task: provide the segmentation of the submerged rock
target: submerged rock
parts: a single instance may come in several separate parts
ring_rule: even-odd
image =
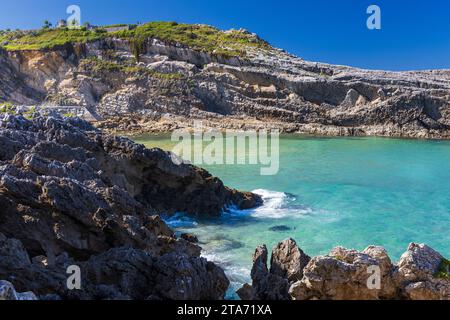
[[[291,229],[290,227],[283,225],[277,225],[279,226],[274,226],[269,228],[270,231],[279,232],[286,231],[290,231]]]

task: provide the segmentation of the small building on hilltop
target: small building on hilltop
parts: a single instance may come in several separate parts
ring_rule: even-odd
[[[63,28],[67,27],[67,21],[63,19],[62,19],[58,21],[56,27],[57,28]]]

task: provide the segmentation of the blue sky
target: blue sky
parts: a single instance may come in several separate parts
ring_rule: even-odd
[[[68,5],[75,4],[80,5],[82,12],[82,22],[88,21],[93,24],[131,23],[151,21],[174,21],[192,23],[206,23],[225,29],[242,27],[258,34],[275,46],[282,48],[307,60],[317,61],[375,69],[400,70],[450,68],[450,1],[446,0],[307,0],[270,1],[254,0],[163,0],[159,1],[117,0],[39,0],[0,0],[0,29],[35,28],[42,26],[44,20],[56,21],[67,16],[65,12]],[[367,15],[366,10],[371,3],[380,6],[382,13],[382,30],[368,30],[366,26]]]

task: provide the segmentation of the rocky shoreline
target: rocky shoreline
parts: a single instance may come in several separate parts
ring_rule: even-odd
[[[393,264],[386,250],[379,246],[370,246],[361,252],[341,247],[334,248],[328,255],[311,258],[301,250],[293,239],[287,239],[277,244],[273,249],[269,266],[267,265],[268,257],[268,251],[265,245],[258,246],[253,256],[253,265],[251,273],[252,284],[245,284],[237,293],[243,300],[381,300],[385,299],[396,300],[450,300],[450,262],[444,258],[441,254],[424,244],[411,243],[397,264]],[[374,278],[375,272],[378,272],[379,279]]]
[[[220,215],[230,204],[243,209],[259,206],[263,202],[259,196],[225,187],[222,182],[204,170],[188,164],[174,164],[170,153],[157,149],[148,149],[128,139],[109,135],[78,118],[47,117],[41,116],[29,120],[21,116],[5,115],[0,120],[0,299],[16,300],[103,299],[137,299],[212,300],[223,299],[230,283],[220,267],[202,257],[195,235],[183,234],[178,237],[162,220],[161,215],[182,212],[193,215]],[[274,247],[268,268],[268,251],[265,245],[258,247],[253,257],[252,284],[246,285],[237,292],[243,299],[260,300],[359,299],[450,299],[449,263],[442,255],[425,245],[411,244],[398,263],[393,265],[384,248],[371,246],[361,252],[338,247],[332,250],[329,255],[311,258],[298,247],[293,239],[288,239]],[[375,290],[367,288],[368,271],[369,266],[379,266],[381,274],[381,289]],[[81,270],[81,290],[72,290],[67,286],[68,270],[75,265]]]
[[[0,119],[0,276],[2,297],[22,297],[14,292],[31,292],[40,299],[223,299],[229,282],[221,268],[201,257],[201,248],[183,237],[177,238],[159,215],[180,212],[195,215],[219,215],[230,204],[242,209],[259,205],[262,201],[259,196],[225,187],[221,181],[202,169],[188,164],[173,164],[170,153],[157,149],[148,149],[125,138],[107,135],[81,119],[75,118],[40,117],[28,120],[21,116],[7,115]],[[80,290],[70,290],[66,284],[69,266],[80,267],[82,283]]]
[[[368,126],[352,127],[325,125],[318,123],[305,124],[277,122],[245,117],[235,117],[229,116],[222,119],[218,118],[202,118],[188,119],[176,116],[172,116],[162,117],[158,119],[143,117],[136,115],[124,115],[120,117],[112,117],[105,120],[92,122],[95,126],[111,134],[124,134],[131,136],[150,134],[172,134],[175,130],[184,129],[188,131],[195,129],[194,123],[201,123],[204,130],[237,131],[277,130],[281,134],[292,134],[318,136],[345,137],[367,137],[365,136],[400,138],[417,139],[444,140],[450,139],[450,131],[426,130],[412,130],[394,125],[388,126]]]

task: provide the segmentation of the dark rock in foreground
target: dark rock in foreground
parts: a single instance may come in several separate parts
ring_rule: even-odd
[[[301,300],[375,300],[386,299],[419,300],[450,300],[450,274],[444,275],[438,272],[446,261],[438,252],[423,244],[410,244],[407,251],[403,255],[396,266],[392,263],[384,247],[370,246],[361,252],[338,247],[332,250],[329,255],[310,258],[299,249],[293,239],[287,239],[274,247],[272,254],[270,272],[267,267],[267,248],[263,246],[258,246],[253,257],[252,280],[252,285],[246,284],[237,292],[242,299],[249,300],[284,300],[288,299]],[[372,278],[375,270],[379,271],[379,279]]]
[[[202,169],[186,164],[177,165],[172,162],[170,153],[157,149],[148,149],[125,138],[106,135],[86,122],[76,118],[38,117],[31,121],[19,116],[6,115],[0,122],[0,279],[11,281],[18,291],[31,291],[40,296],[55,294],[62,298],[93,299],[99,298],[164,299],[218,299],[223,297],[229,282],[220,268],[200,257],[200,247],[183,239],[177,239],[158,214],[180,212],[203,215],[219,215],[227,205],[255,205],[261,202],[259,197],[250,193],[244,193],[225,187],[221,181]],[[80,265],[85,280],[81,291],[68,291],[65,285],[67,265]]]
[[[199,242],[198,238],[194,234],[188,233],[184,233],[180,235],[181,238],[189,242],[193,243],[197,243]]]
[[[91,256],[87,261],[75,261],[66,253],[59,255],[51,265],[45,257],[36,257],[31,259],[20,241],[13,239],[9,239],[0,233],[0,278],[10,279],[18,290],[30,290],[37,294],[43,299],[63,298],[68,299],[135,299],[139,300],[150,299],[194,300],[207,299],[222,299],[229,283],[223,271],[217,266],[203,258],[189,255],[179,251],[175,251],[158,256],[153,255],[148,252],[130,247],[123,247],[113,248],[100,254]],[[80,266],[82,279],[81,290],[69,290],[66,285],[67,277],[66,269],[72,265]]]
[[[0,301],[3,300],[37,300],[37,297],[32,292],[18,293],[10,282],[2,280],[0,280]]]

